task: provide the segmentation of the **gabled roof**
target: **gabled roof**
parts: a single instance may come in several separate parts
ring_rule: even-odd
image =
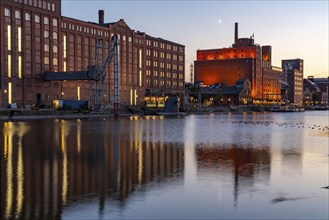
[[[320,92],[321,90],[319,86],[320,85],[318,85],[311,80],[309,79],[304,79],[304,87],[308,88],[310,89],[310,91],[313,90],[317,91],[315,92]],[[309,88],[310,87],[312,87],[312,89]]]
[[[226,95],[237,95],[241,93],[244,89],[245,88],[233,86],[223,86],[220,91],[221,94]]]
[[[247,80],[249,79],[247,78],[240,78],[240,79],[235,82],[238,83],[243,83]]]
[[[202,93],[205,94],[209,94],[210,96],[210,94],[214,95],[218,94],[219,89],[222,85],[218,83],[216,83],[212,85],[207,87],[200,87]]]

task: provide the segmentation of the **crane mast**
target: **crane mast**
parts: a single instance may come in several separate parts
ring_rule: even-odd
[[[93,99],[92,108],[94,110],[109,109],[110,100],[108,93],[109,88],[108,85],[109,80],[108,79],[108,67],[114,56],[114,113],[116,117],[118,115],[119,105],[119,88],[118,59],[118,38],[115,34],[111,39],[111,43],[108,50],[108,54],[105,60],[103,60],[101,64],[95,66],[94,79],[94,87],[92,101]],[[98,61],[98,57],[96,55],[96,62]],[[98,43],[97,48],[101,47]]]

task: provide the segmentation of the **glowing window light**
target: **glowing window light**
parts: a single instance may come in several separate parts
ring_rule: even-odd
[[[11,27],[9,24],[7,27],[7,32],[8,46],[8,51],[11,51]]]
[[[18,56],[18,77],[21,78],[22,78],[22,57],[20,56]]]
[[[12,73],[11,64],[11,55],[8,55],[8,66],[7,64],[8,72],[8,77],[10,78]]]
[[[12,102],[12,84],[10,81],[8,84],[8,103],[11,104]]]

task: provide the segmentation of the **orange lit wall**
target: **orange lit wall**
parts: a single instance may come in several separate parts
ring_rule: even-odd
[[[202,50],[198,50],[197,53],[197,61],[208,60],[218,60],[225,59],[244,58],[255,58],[256,56],[256,46],[241,46],[237,48],[226,48],[218,49]]]
[[[242,59],[233,59],[217,60],[195,61],[195,82],[202,81],[207,85],[210,85],[216,83],[222,83],[228,85],[235,85],[237,80],[243,78],[247,78],[251,81],[253,70],[253,58],[244,58]]]

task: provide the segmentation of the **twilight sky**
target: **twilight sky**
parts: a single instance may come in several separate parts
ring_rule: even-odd
[[[239,22],[239,37],[248,37],[254,33],[256,43],[263,45],[272,45],[272,65],[281,67],[281,59],[289,59],[300,58],[304,60],[304,78],[311,74],[317,77],[328,77],[329,69],[328,58],[329,42],[328,33],[328,1],[284,1],[280,0],[274,1],[184,1],[153,1],[149,0],[144,1],[80,0],[62,0],[62,15],[86,21],[98,22],[98,10],[102,8],[105,12],[105,22],[117,21],[122,18],[132,29],[141,31],[155,37],[159,37],[182,44],[186,46],[186,81],[190,81],[189,66],[196,58],[196,50],[201,49],[230,47],[234,40],[234,23]]]

